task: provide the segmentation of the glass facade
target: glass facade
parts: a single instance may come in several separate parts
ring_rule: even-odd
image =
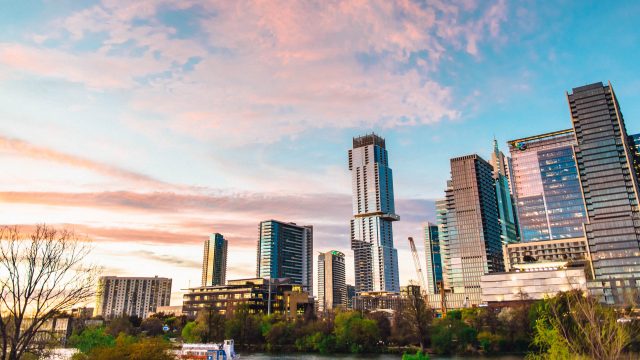
[[[638,194],[638,180],[634,166],[634,146],[627,135],[624,122],[617,99],[610,84],[606,86],[601,83],[597,83],[573,89],[572,93],[567,95],[577,142],[575,153],[587,211],[588,221],[585,228],[595,280],[588,285],[607,302],[620,304],[638,300],[638,288],[640,284],[640,217]]]
[[[203,254],[202,275],[202,286],[211,286],[224,285],[226,281],[227,259],[227,252],[228,242],[224,238],[222,234],[216,233],[215,234],[211,234],[209,239],[205,241]]]
[[[393,245],[392,222],[400,219],[395,212],[392,172],[388,164],[388,156],[384,139],[374,134],[353,138],[353,149],[349,150],[349,169],[352,175],[353,209],[354,217],[351,221],[351,247],[354,252],[355,286],[358,293],[366,291],[384,291],[399,292],[399,280],[397,251]]]
[[[294,223],[288,223],[272,220],[260,222],[260,233],[257,248],[257,264],[256,277],[261,278],[290,278],[294,284],[302,284],[305,290],[312,294],[313,284],[313,265],[312,261],[313,245],[313,226],[299,226]]]
[[[442,281],[442,262],[440,250],[439,230],[437,225],[430,223],[426,223],[423,228],[424,232],[424,243],[426,263],[426,284],[427,288],[424,290],[429,294],[435,294],[439,292],[439,287],[438,283]]]
[[[455,293],[464,293],[469,305],[480,303],[480,282],[482,275],[494,272],[504,271],[501,234],[496,196],[493,177],[493,166],[475,154],[451,159],[451,179],[446,194],[446,226],[447,230],[445,255],[443,260],[445,284]]]
[[[509,142],[512,164],[513,177],[512,182],[517,211],[521,240],[525,242],[532,241],[551,240],[584,237],[583,224],[587,221],[579,178],[572,147],[576,144],[573,131],[569,129],[552,133],[539,135],[515,140]]]
[[[510,162],[499,149],[496,141],[494,138],[494,150],[492,154],[493,176],[495,184],[495,188],[496,194],[501,231],[501,236],[502,242],[506,244],[510,243],[514,243],[519,241],[517,226],[517,221],[510,187],[510,183],[508,179],[509,167],[507,166]]]

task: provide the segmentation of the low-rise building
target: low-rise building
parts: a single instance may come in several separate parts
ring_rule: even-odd
[[[506,302],[537,300],[552,296],[560,292],[575,290],[587,291],[584,267],[580,265],[574,265],[566,262],[540,262],[514,265],[513,271],[509,272],[483,275],[481,279],[482,297],[483,303],[490,305]]]
[[[373,291],[369,292],[363,292],[355,296],[352,301],[353,310],[360,311],[392,310],[397,311],[401,309],[402,305],[402,298],[401,294],[397,292],[377,291]]]
[[[507,244],[504,246],[505,266],[505,272],[511,271],[515,265],[535,262],[568,261],[575,262],[584,261],[587,257],[587,247],[586,238],[581,237],[577,238],[566,238],[554,240],[533,241]]]
[[[232,314],[240,305],[246,305],[251,313],[279,313],[291,318],[314,310],[314,301],[307,291],[303,291],[303,286],[299,284],[292,284],[290,279],[272,279],[254,278],[250,279],[229,280],[226,285],[216,286],[204,286],[187,289],[187,291],[183,296],[183,314],[194,318],[199,311],[214,311],[221,314]]]

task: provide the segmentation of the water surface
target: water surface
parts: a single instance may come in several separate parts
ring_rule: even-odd
[[[401,359],[401,355],[391,355],[387,354],[375,355],[330,355],[308,354],[240,354],[242,360],[272,360],[276,359],[281,360],[326,360],[330,359],[347,360],[360,360],[365,359],[388,360],[396,360]],[[524,356],[499,356],[495,357],[463,356],[443,356],[432,355],[431,360],[515,360],[520,360],[524,359]]]

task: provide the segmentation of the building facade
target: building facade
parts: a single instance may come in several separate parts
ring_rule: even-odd
[[[586,238],[569,238],[567,239],[549,240],[525,242],[505,245],[504,251],[505,257],[505,270],[508,272],[513,270],[520,264],[543,263],[550,262],[565,261],[573,263],[584,263],[588,254]]]
[[[168,278],[150,277],[126,277],[104,276],[99,278],[96,296],[96,308],[95,315],[108,319],[125,315],[131,316],[134,315],[144,319],[148,317],[149,313],[156,312],[157,306],[167,306],[170,304],[172,280]]]
[[[503,154],[499,149],[497,141],[494,138],[494,149],[492,155],[493,176],[497,202],[502,242],[506,244],[519,242],[516,212],[513,201],[510,185],[510,172],[511,166],[506,165],[510,163],[510,159]]]
[[[424,290],[429,294],[436,294],[439,290],[439,283],[442,282],[442,261],[440,249],[439,232],[438,225],[428,222],[423,226],[424,236],[424,244],[426,263],[426,279],[425,279],[427,288]]]
[[[347,309],[352,310],[353,308],[353,300],[356,295],[355,286],[353,285],[348,284],[346,285],[347,303]]]
[[[227,259],[227,253],[228,243],[220,233],[210,234],[210,238],[205,241],[204,246],[202,269],[202,286],[209,286],[224,285],[226,281]]]
[[[222,314],[233,314],[239,306],[247,306],[250,313],[255,314],[262,314],[275,313],[284,315],[289,318],[301,315],[308,311],[313,311],[314,306],[313,299],[303,288],[300,284],[293,284],[290,279],[270,279],[257,278],[253,279],[228,280],[227,285],[190,288],[183,296],[183,305],[182,310],[184,314],[190,317],[195,317],[199,311],[212,311]]]
[[[594,293],[610,304],[621,304],[637,300],[640,283],[640,219],[638,178],[634,166],[635,148],[627,134],[620,107],[611,84],[596,83],[572,89],[572,93],[567,95],[576,141],[575,153],[579,176],[587,213],[587,221],[584,226],[595,280],[590,282],[589,286]]]
[[[508,141],[512,160],[513,184],[521,240],[525,242],[547,240],[553,240],[584,237],[583,225],[586,221],[586,216],[579,178],[573,151],[573,147],[576,143],[573,131],[570,129]]]
[[[353,147],[349,152],[349,167],[352,177],[353,209],[354,217],[351,221],[351,247],[354,252],[355,286],[357,292],[374,291],[384,291],[399,292],[399,275],[397,253],[393,243],[392,223],[400,218],[395,212],[392,172],[389,166],[387,152],[384,139],[374,134],[353,138]]]
[[[446,194],[446,221],[447,227],[446,250],[443,262],[445,283],[452,293],[461,294],[472,304],[479,304],[481,295],[480,282],[482,276],[488,273],[504,271],[504,258],[502,252],[501,229],[499,221],[498,207],[493,178],[493,166],[475,154],[451,159],[451,179]]]
[[[259,238],[257,248],[257,262],[256,277],[261,278],[290,278],[293,283],[301,284],[307,292],[313,293],[313,226],[299,226],[294,223],[289,223],[273,220],[268,220],[260,223],[259,230]]]
[[[345,257],[343,253],[336,250],[318,254],[318,308],[321,312],[339,308],[346,309],[347,305],[346,273],[345,270]]]

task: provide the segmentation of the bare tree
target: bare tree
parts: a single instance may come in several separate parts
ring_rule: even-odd
[[[85,265],[84,261],[92,248],[85,239],[80,239],[72,231],[55,229],[44,225],[37,225],[30,235],[22,233],[17,227],[0,226],[0,333],[2,337],[1,360],[18,360],[26,353],[37,351],[36,342],[38,332],[47,321],[79,304],[84,304],[95,295],[96,280],[100,270],[94,265]]]
[[[427,304],[420,290],[420,286],[411,284],[407,288],[406,299],[403,306],[402,313],[405,317],[409,326],[409,330],[418,340],[422,351],[425,351],[429,338],[429,331],[433,317],[433,312]]]

